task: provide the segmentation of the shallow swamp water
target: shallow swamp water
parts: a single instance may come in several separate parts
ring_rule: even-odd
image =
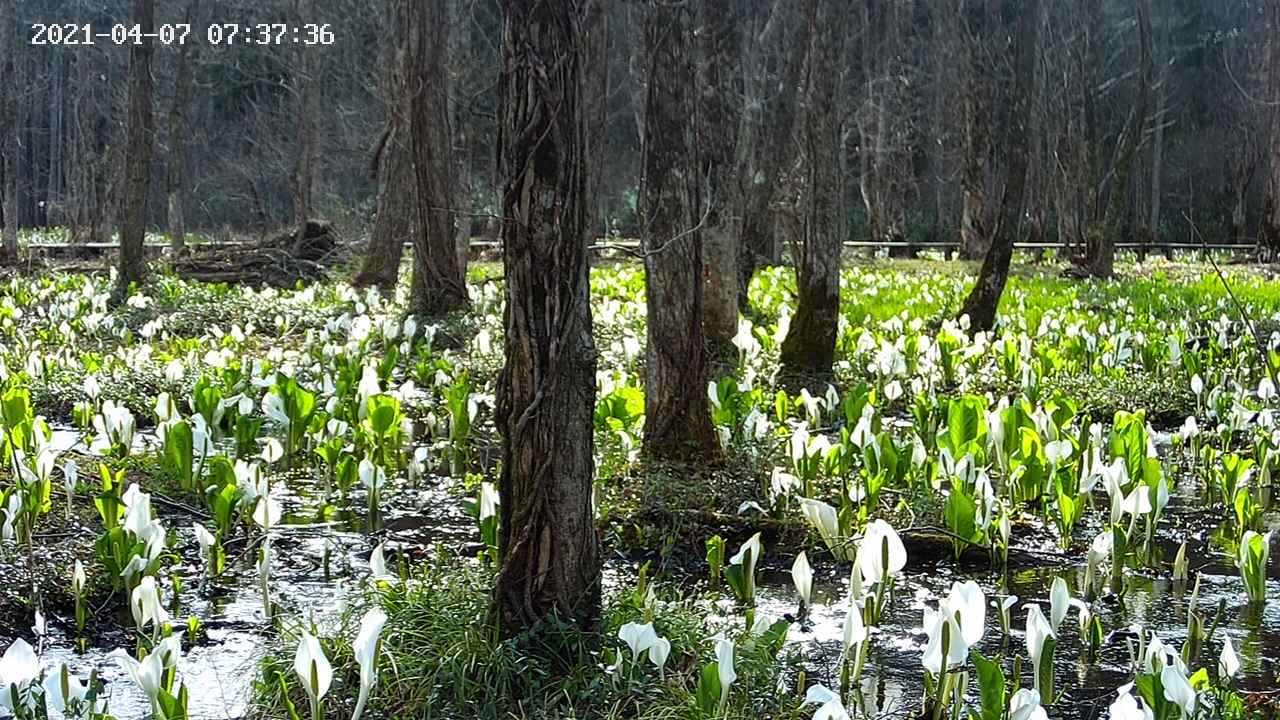
[[[1192,569],[1191,583],[1174,583],[1165,575],[1130,570],[1124,596],[1099,598],[1090,605],[1107,633],[1096,662],[1086,660],[1073,609],[1062,627],[1055,657],[1057,686],[1066,692],[1049,714],[1069,720],[1103,718],[1117,686],[1126,682],[1131,625],[1158,631],[1165,642],[1181,646],[1196,576],[1201,580],[1195,608],[1212,624],[1221,609],[1213,642],[1202,651],[1200,664],[1215,663],[1222,634],[1230,634],[1242,661],[1245,688],[1262,691],[1280,669],[1280,580],[1274,567],[1267,586],[1269,603],[1262,610],[1248,604],[1231,560],[1212,546],[1212,535],[1222,518],[1207,515],[1194,482],[1183,481],[1166,509],[1154,550],[1168,560],[1186,539],[1189,557],[1209,560]],[[273,480],[273,494],[284,508],[281,524],[272,529],[272,601],[281,617],[302,617],[322,627],[335,627],[368,573],[369,552],[384,541],[391,569],[439,549],[475,556],[483,547],[456,482],[438,476],[424,481],[423,488],[400,487],[387,494],[377,530],[370,534],[360,494],[350,497],[344,510],[326,512],[319,481],[308,472],[293,472]],[[1001,637],[995,601],[1006,593],[1046,607],[1053,578],[1064,577],[1075,596],[1083,580],[1082,552],[1060,553],[1049,534],[1032,519],[1015,532],[1015,545],[1006,580],[984,557],[970,551],[957,562],[944,543],[941,551],[914,554],[896,585],[893,603],[871,643],[860,683],[864,706],[874,717],[912,717],[919,713],[923,682],[920,660],[925,643],[921,613],[956,580],[975,579],[989,598],[986,638],[978,649],[989,657],[1006,645],[1008,654],[1025,655],[1022,605],[1013,608],[1010,638]],[[191,615],[200,619],[201,635],[185,649],[181,674],[190,689],[192,718],[229,719],[250,716],[252,688],[263,654],[280,640],[263,608],[252,551],[242,543],[228,547],[228,570],[213,582],[201,583],[189,518],[174,519],[185,561],[175,569],[183,583],[173,615],[176,629]],[[789,629],[787,651],[801,654],[809,680],[837,688],[849,565],[817,564],[812,609]],[[95,669],[108,687],[110,713],[122,720],[149,717],[150,704],[108,654],[117,645],[129,646],[131,622],[123,610],[114,633],[93,634],[99,644],[77,651],[72,618],[50,616],[48,635],[40,642],[45,666],[64,662],[83,678]],[[789,575],[790,555],[766,552],[757,593],[757,612],[795,619],[799,605]],[[606,585],[615,590],[627,589],[635,579],[636,563],[614,553],[606,572]],[[685,592],[701,593],[703,569],[695,565],[675,571]],[[729,623],[742,623],[742,612],[724,601],[706,600],[707,611]],[[0,645],[17,635],[33,638],[27,628],[0,628]],[[70,449],[78,443],[73,431],[58,430],[55,441]],[[1084,527],[1077,537],[1091,537],[1096,528]],[[1030,667],[1024,667],[1024,685],[1030,685]]]

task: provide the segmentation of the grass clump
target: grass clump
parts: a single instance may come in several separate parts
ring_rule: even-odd
[[[716,664],[714,635],[721,632],[735,642],[736,676],[721,717],[802,718],[802,692],[788,689],[798,673],[798,659],[782,652],[782,633],[756,635],[746,632],[740,615],[730,621],[716,615],[708,601],[653,590],[643,583],[641,589],[608,590],[598,628],[586,630],[551,619],[539,630],[502,641],[487,622],[493,571],[459,558],[437,558],[414,571],[409,580],[368,589],[341,620],[337,631],[320,638],[334,669],[334,683],[326,699],[326,717],[349,716],[359,688],[359,669],[350,646],[361,616],[372,604],[380,604],[390,618],[382,634],[379,678],[365,717],[595,719],[626,718],[670,719],[707,717],[697,704],[698,678],[707,664]],[[255,717],[288,717],[288,705],[305,710],[308,701],[292,670],[294,644],[289,640],[265,659],[255,691]],[[617,632],[624,623],[651,621],[659,635],[671,641],[671,652],[662,674],[643,653],[636,663]]]

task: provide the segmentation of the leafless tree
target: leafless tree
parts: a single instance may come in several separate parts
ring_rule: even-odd
[[[832,371],[839,314],[842,235],[841,189],[839,151],[841,132],[836,94],[837,78],[831,70],[840,56],[840,38],[845,16],[840,12],[841,0],[818,0],[809,5],[810,46],[805,83],[805,110],[802,133],[806,171],[801,216],[803,235],[797,249],[797,306],[781,348],[781,361],[785,372],[798,376],[829,376]]]
[[[644,118],[643,169],[639,201],[646,283],[647,331],[644,450],[651,459],[714,458],[720,451],[705,390],[709,376],[709,364],[703,329],[704,282],[703,231],[706,225],[706,182],[695,143],[697,115],[693,47],[693,13],[688,3],[670,3],[659,0],[648,4],[644,24],[646,97]]]
[[[503,441],[500,483],[500,568],[494,590],[494,614],[505,637],[537,626],[550,615],[591,628],[597,620],[601,601],[601,557],[592,504],[596,354],[589,297],[587,246],[592,208],[588,137],[591,66],[605,60],[588,52],[604,46],[593,34],[604,32],[597,0],[503,0],[502,73],[499,84],[499,171],[502,183],[503,261],[506,282],[505,363],[497,390],[497,425]]]
[[[146,272],[144,249],[147,199],[151,184],[151,160],[154,143],[153,81],[151,63],[154,50],[154,0],[134,0],[132,20],[139,29],[139,38],[131,47],[129,64],[128,125],[124,191],[121,197],[119,239],[120,243],[116,297],[122,300],[128,293],[131,285],[143,283]]]
[[[411,305],[416,312],[429,316],[436,316],[465,307],[468,303],[463,267],[460,267],[453,228],[452,143],[448,118],[449,98],[447,62],[447,35],[439,30],[448,27],[448,0],[408,0],[412,73],[408,76],[411,140],[417,188],[418,231],[414,236],[414,266]]]

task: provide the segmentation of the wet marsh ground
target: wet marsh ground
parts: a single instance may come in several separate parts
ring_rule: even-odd
[[[112,311],[95,298],[106,289],[78,276],[14,282],[0,291],[5,390],[24,387],[53,432],[45,445],[79,466],[80,481],[70,507],[58,476],[29,548],[9,539],[0,545],[0,648],[21,637],[36,647],[43,666],[98,677],[115,718],[149,717],[150,701],[108,654],[139,642],[125,599],[95,559],[103,525],[95,503],[99,462],[146,490],[169,538],[157,577],[175,629],[187,628],[180,670],[193,718],[282,716],[271,667],[290,661],[298,627],[314,628],[336,651],[356,611],[397,595],[369,578],[371,551],[380,546],[392,574],[413,580],[423,566],[462,568],[457,577],[484,578],[485,541],[476,516],[482,484],[496,480],[490,394],[501,356],[500,289],[484,266],[473,272],[473,312],[437,328],[419,320],[407,341],[402,296],[388,301],[335,284],[293,292],[208,288],[162,277],[137,303]],[[1271,708],[1280,666],[1280,568],[1270,563],[1263,604],[1246,598],[1235,558],[1241,522],[1221,497],[1220,456],[1198,457],[1178,435],[1187,416],[1198,417],[1206,446],[1253,460],[1257,510],[1247,521],[1260,532],[1280,526],[1267,486],[1277,462],[1264,363],[1207,265],[1136,265],[1115,283],[1075,283],[1030,266],[1015,271],[1001,329],[978,340],[947,319],[969,279],[947,263],[856,263],[847,273],[834,394],[778,395],[772,380],[790,280],[785,270],[766,272],[754,285],[739,369],[714,404],[731,458],[723,468],[652,467],[636,455],[642,419],[643,277],[627,264],[602,268],[592,277],[598,342],[603,354],[597,429],[599,513],[607,550],[606,593],[617,605],[643,575],[672,611],[671,627],[697,627],[701,642],[681,649],[683,663],[624,692],[611,680],[612,709],[567,700],[556,716],[697,716],[691,694],[713,632],[742,632],[744,603],[733,600],[723,578],[709,579],[704,541],[719,534],[731,553],[759,530],[765,543],[753,614],[791,619],[776,670],[750,669],[753,678],[782,677],[775,701],[763,689],[730,706],[730,716],[806,717],[799,679],[838,688],[852,564],[837,560],[798,510],[798,487],[778,493],[772,479],[806,471],[791,448],[796,430],[845,448],[861,416],[846,416],[848,398],[871,392],[880,429],[894,439],[905,464],[924,428],[946,429],[948,401],[972,395],[994,410],[1001,398],[1073,405],[1063,427],[1030,424],[1042,435],[1076,438],[1094,422],[1105,439],[1117,411],[1143,411],[1170,490],[1146,559],[1127,559],[1123,594],[1102,593],[1088,605],[1106,633],[1091,659],[1071,614],[1061,629],[1054,663],[1061,696],[1048,711],[1053,718],[1103,718],[1119,686],[1134,678],[1129,652],[1137,625],[1179,648],[1186,639],[1189,603],[1216,629],[1198,664],[1212,667],[1223,635],[1231,637],[1243,665],[1239,681],[1248,707]],[[1008,503],[994,444],[985,435],[967,447],[991,473],[998,505],[1009,517],[1008,563],[998,561],[992,512],[956,557],[954,523],[945,506],[951,482],[935,442],[869,505],[865,517],[883,517],[900,529],[910,557],[866,651],[865,669],[845,705],[870,717],[916,717],[925,691],[920,659],[928,640],[921,618],[954,581],[974,579],[992,602],[1009,594],[1047,606],[1055,577],[1082,596],[1089,541],[1107,528],[1109,496],[1102,484],[1078,495],[1087,508],[1063,543],[1052,498]],[[303,448],[287,461],[258,461],[280,519],[264,532],[243,509],[220,540],[227,568],[211,578],[192,524],[215,525],[210,497],[176,476],[157,431],[156,400],[165,392],[194,425],[196,379],[208,378],[226,400],[250,396],[248,412],[233,411],[212,431],[213,455],[250,461],[286,434],[261,406],[282,367],[315,393],[320,415],[356,425],[363,369],[368,367],[407,420],[371,514],[368,491],[354,475],[340,492],[337,468],[314,452],[325,441],[324,420],[313,422]],[[1231,281],[1272,349],[1280,322],[1280,285],[1263,270],[1239,269]],[[76,405],[100,407],[110,397],[138,418],[132,450],[90,448],[98,433]],[[867,467],[860,450],[852,460],[813,469],[809,493],[839,507]],[[1011,637],[1001,634],[992,605],[979,650],[989,657],[1025,655],[1021,610],[1015,610]],[[390,639],[384,706],[375,691],[373,710],[388,717],[431,714],[394,704],[408,697]],[[801,614],[790,568],[802,549],[815,567],[812,605]],[[71,575],[75,559],[88,568],[89,624],[77,633]],[[596,676],[616,664],[616,628],[603,629]],[[264,421],[246,451],[236,443],[232,415]],[[268,536],[271,613],[263,607],[257,554]],[[1191,571],[1186,581],[1173,581],[1173,561],[1184,541]],[[355,697],[349,674],[332,693],[335,713]],[[357,429],[348,439],[352,460],[372,447]],[[32,632],[37,607],[48,621],[43,636]],[[14,468],[5,463],[0,488],[13,486]],[[83,385],[89,374],[102,386],[92,398]],[[662,604],[648,611],[662,628]],[[918,405],[937,415],[922,424]],[[1074,448],[1075,470],[1088,452]]]

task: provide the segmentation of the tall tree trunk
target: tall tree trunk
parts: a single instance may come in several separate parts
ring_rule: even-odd
[[[500,494],[500,568],[494,590],[494,614],[505,637],[539,625],[548,615],[589,628],[597,622],[601,602],[601,554],[592,505],[596,355],[589,298],[587,246],[592,208],[589,149],[584,142],[590,124],[583,95],[592,66],[605,60],[586,51],[603,47],[592,35],[605,29],[587,20],[604,15],[591,7],[599,0],[505,0],[499,99],[498,167],[502,185],[503,249],[506,287],[505,328],[505,365],[498,383],[496,420],[502,439]]]
[[[1263,111],[1270,114],[1269,146],[1266,153],[1267,176],[1265,182],[1263,216],[1261,227],[1260,242],[1273,259],[1280,254],[1280,108],[1280,74],[1280,0],[1267,0],[1267,24],[1270,29],[1266,59],[1266,73],[1269,88],[1268,97],[1269,108]]]
[[[191,101],[193,78],[191,55],[196,45],[193,41],[182,45],[178,52],[178,61],[175,76],[174,95],[168,118],[168,138],[169,142],[167,196],[168,224],[171,250],[175,253],[184,250],[187,225],[185,208],[187,187],[187,114]],[[190,0],[187,7],[185,22],[189,24],[199,17],[199,0]]]
[[[742,114],[737,78],[740,65],[740,19],[736,17],[737,0],[704,0],[702,7],[701,51],[698,66],[701,100],[698,147],[704,152],[704,173],[709,194],[703,245],[706,280],[704,290],[703,325],[709,355],[715,365],[727,367],[732,365],[738,355],[731,339],[737,334],[738,314],[737,260],[740,235],[740,218],[735,215],[740,208],[737,196],[741,186],[737,171],[738,122]]]
[[[17,119],[18,87],[15,57],[20,47],[15,28],[17,24],[4,19],[0,24],[0,69],[7,80],[0,83],[0,154],[2,158],[0,170],[3,174],[3,186],[0,190],[3,196],[3,203],[0,207],[0,213],[3,217],[3,242],[0,246],[0,262],[14,262],[18,256],[18,231],[17,172],[18,138]]]
[[[398,125],[389,129],[378,158],[376,172],[378,186],[375,217],[364,259],[360,270],[353,280],[355,287],[376,287],[385,294],[391,294],[396,287],[405,242],[417,239],[415,224],[417,220],[417,191],[411,151],[407,145],[406,130],[397,119],[389,119]]]
[[[49,91],[49,151],[48,176],[46,186],[45,220],[47,225],[60,226],[65,224],[65,217],[62,211],[65,191],[64,175],[65,147],[65,94],[67,59],[66,54],[60,52],[53,58]]]
[[[647,324],[644,451],[652,459],[679,460],[715,457],[721,450],[712,424],[706,390],[709,368],[703,330],[704,266],[700,223],[704,223],[695,142],[696,104],[692,53],[692,13],[687,4],[671,4],[660,0],[649,4],[644,27],[647,70],[647,89],[641,185],[639,199],[642,221],[642,247],[645,259]]]
[[[295,242],[300,246],[304,243],[310,219],[315,170],[317,97],[318,91],[316,78],[312,77],[314,66],[311,49],[299,46],[295,55],[295,87],[297,106],[298,153],[292,179]],[[295,0],[294,13],[295,18],[311,17],[314,0]]]
[[[409,4],[412,50],[412,72],[409,76],[411,131],[417,187],[418,231],[414,237],[414,269],[410,303],[415,312],[429,317],[441,315],[467,306],[468,299],[463,270],[459,263],[452,221],[452,146],[449,125],[447,41],[440,29],[448,27],[448,0],[406,0]]]
[[[797,97],[809,44],[810,27],[807,21],[796,22],[795,36],[788,39],[778,82],[774,85],[764,102],[765,107],[764,118],[753,149],[755,157],[754,170],[745,181],[746,188],[740,197],[742,222],[738,259],[738,300],[740,308],[747,308],[749,285],[758,266],[777,262],[777,257],[772,207],[783,170],[793,158],[793,137],[797,114]],[[812,14],[811,7],[816,0],[802,0],[795,9],[788,3],[776,3],[774,13],[798,12],[805,19]],[[777,16],[770,18],[770,24],[782,22]]]
[[[455,250],[457,254],[457,262],[465,278],[473,227],[473,211],[475,188],[473,173],[474,151],[474,136],[471,119],[469,115],[470,89],[466,79],[478,62],[473,43],[472,23],[467,8],[471,0],[450,0],[449,53],[451,84],[449,106],[453,167],[453,194]]]
[[[1035,68],[1041,15],[1040,0],[1003,0],[1003,17],[1005,26],[1014,28],[1013,64],[1015,75],[1011,98],[1001,113],[1004,136],[1011,139],[1008,148],[1008,177],[993,242],[985,258],[978,278],[959,314],[969,316],[972,331],[989,330],[993,327],[999,303],[1006,283],[1017,230],[1017,215],[1022,210],[1029,160],[1031,138],[1027,131],[1036,75]]]
[[[404,0],[387,0],[385,23],[389,42],[383,58],[381,89],[386,115],[386,126],[374,153],[371,174],[378,183],[374,223],[361,267],[352,283],[358,287],[376,287],[386,294],[392,293],[396,287],[405,242],[416,239],[415,225],[417,218],[417,188],[409,137],[409,99],[406,79],[411,73],[409,54],[409,31]]]
[[[1171,253],[1162,237],[1162,196],[1163,192],[1165,117],[1169,92],[1168,87],[1170,65],[1169,60],[1174,51],[1171,45],[1173,20],[1165,18],[1162,25],[1159,59],[1161,67],[1157,90],[1156,107],[1154,115],[1154,130],[1151,155],[1150,203],[1148,223],[1152,240],[1157,244],[1166,247],[1166,255],[1171,259]]]
[[[799,377],[828,376],[832,371],[839,315],[839,276],[841,265],[842,231],[839,153],[841,133],[836,97],[837,74],[832,71],[841,55],[839,45],[841,13],[836,9],[841,0],[819,0],[809,20],[811,27],[803,138],[807,174],[803,197],[803,241],[796,264],[797,284],[797,307],[780,351],[784,373]]]
[[[127,149],[125,155],[125,182],[121,196],[119,237],[120,245],[117,283],[115,294],[117,300],[122,300],[127,296],[131,284],[144,282],[146,269],[144,251],[146,203],[151,181],[150,167],[153,148],[153,101],[154,83],[151,71],[154,27],[154,0],[133,0],[132,23],[140,28],[142,39],[131,47],[129,66]]]
[[[1134,5],[1140,47],[1137,95],[1117,143],[1112,164],[1112,174],[1106,210],[1101,228],[1090,235],[1088,272],[1095,277],[1111,277],[1114,273],[1115,244],[1132,224],[1132,185],[1147,123],[1152,71],[1149,0],[1138,0]]]
[[[960,234],[960,256],[966,259],[984,258],[991,246],[994,219],[988,191],[992,110],[990,102],[991,84],[995,82],[989,57],[990,34],[987,30],[990,24],[988,1],[960,3],[966,10],[968,28],[964,35],[965,46],[967,91],[964,100],[964,155],[962,176],[963,200]]]

